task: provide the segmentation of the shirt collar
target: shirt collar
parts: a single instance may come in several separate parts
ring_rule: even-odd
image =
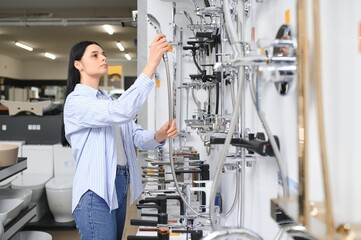
[[[86,95],[90,96],[94,96],[98,98],[103,97],[105,96],[108,100],[110,98],[111,100],[111,96],[106,92],[98,89],[96,89],[84,84],[78,83],[75,88],[74,91],[79,92]]]

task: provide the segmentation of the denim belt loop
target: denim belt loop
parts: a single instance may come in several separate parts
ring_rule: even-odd
[[[123,175],[128,176],[129,174],[129,170],[128,165],[122,165],[124,166],[118,165],[117,166],[116,175],[119,176],[119,175]]]

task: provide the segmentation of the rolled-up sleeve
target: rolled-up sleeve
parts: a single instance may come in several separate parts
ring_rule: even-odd
[[[155,131],[149,130],[145,130],[139,125],[133,122],[133,140],[136,147],[141,150],[152,150],[161,147],[165,144],[165,140],[160,143],[157,142],[154,137],[155,133]]]

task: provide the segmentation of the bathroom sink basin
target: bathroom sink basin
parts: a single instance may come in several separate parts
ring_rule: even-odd
[[[5,179],[1,181],[0,182],[0,189],[9,188],[11,187],[11,182],[15,180],[19,174],[22,174],[20,173],[17,174],[12,176]]]
[[[4,167],[13,165],[17,163],[18,159],[18,151],[19,147],[18,145],[10,144],[0,144],[0,167]]]
[[[15,240],[52,240],[52,236],[49,234],[45,232],[37,231],[21,231],[19,232],[18,232],[10,239]]]
[[[0,222],[0,240],[4,240],[4,231],[5,231],[3,226]]]
[[[16,199],[0,199],[0,221],[3,226],[5,226],[15,218],[17,217],[20,212],[22,208],[21,209],[23,201],[24,200]]]
[[[0,189],[0,199],[18,199],[23,201],[21,208],[21,209],[25,209],[28,205],[30,202],[32,194],[32,190],[28,189],[16,189],[7,188],[3,189]]]

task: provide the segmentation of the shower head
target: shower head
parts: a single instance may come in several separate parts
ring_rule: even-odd
[[[190,15],[187,11],[183,11],[183,13],[186,18],[191,25],[193,25],[193,21]]]
[[[146,13],[147,20],[151,26],[153,26],[157,33],[158,34],[162,33],[161,26],[160,28],[160,23],[158,21],[153,15],[148,13],[147,15]]]
[[[146,16],[147,20],[151,26],[153,26],[156,31],[157,34],[161,34],[162,32],[159,21],[151,14],[147,13],[149,14],[146,14]],[[164,62],[168,62],[168,57],[166,53],[165,54],[164,52],[163,57]]]

